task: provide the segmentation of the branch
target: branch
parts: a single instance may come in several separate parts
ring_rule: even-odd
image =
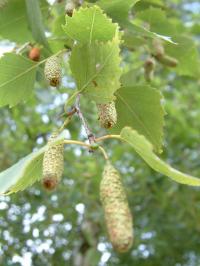
[[[93,144],[95,141],[95,137],[94,135],[89,128],[88,124],[87,124],[86,120],[83,115],[80,108],[80,94],[77,95],[75,106],[76,110],[76,111],[79,117],[86,132],[87,136],[88,139],[90,144]]]
[[[99,142],[104,140],[113,138],[121,140],[123,139],[119,136],[121,135],[106,135],[95,139],[96,142]]]

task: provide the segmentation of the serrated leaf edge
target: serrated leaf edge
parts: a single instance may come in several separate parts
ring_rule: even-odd
[[[72,17],[69,17],[67,14],[65,17],[66,24],[64,25],[62,25],[63,30],[64,30],[72,40],[76,41],[73,37],[69,35],[69,33],[65,31],[65,27],[66,29],[68,22],[68,20],[73,20],[74,17],[78,15],[80,14],[78,13],[80,13],[93,8],[94,9],[99,10],[101,14],[105,17],[105,19],[109,21],[111,24],[116,26],[116,30],[114,38],[116,38],[117,35],[119,38],[119,31],[120,33],[119,28],[120,30],[119,25],[119,24],[115,22],[113,22],[113,20],[109,17],[107,15],[99,6],[95,5],[91,6],[93,7],[81,7],[77,10],[78,9],[75,9]],[[91,43],[91,39],[90,38],[89,43]],[[105,42],[107,42],[106,40]]]

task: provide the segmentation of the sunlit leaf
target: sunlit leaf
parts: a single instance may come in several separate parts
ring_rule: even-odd
[[[34,62],[20,55],[15,54],[11,53],[6,53],[0,60],[0,106],[9,105],[10,107],[14,106],[20,102],[27,100],[31,96],[33,89],[35,78],[37,64]]]
[[[73,48],[72,54],[70,60],[70,64],[73,76],[75,78],[78,90],[82,92],[86,95],[91,99],[99,103],[111,101],[114,97],[113,93],[119,88],[120,84],[119,82],[121,71],[119,66],[120,62],[118,40],[113,40],[112,42],[102,43],[95,42],[90,45],[78,45]]]
[[[156,171],[169,177],[175,181],[179,183],[194,186],[200,186],[200,178],[197,178],[181,172],[173,168],[169,165],[163,161],[156,155],[155,155],[153,151],[153,147],[149,141],[143,136],[138,134],[137,131],[134,130],[129,127],[125,127],[121,132],[121,138],[131,145],[135,150],[144,160],[148,165]]]
[[[66,16],[66,25],[63,26],[63,28],[66,33],[67,37],[76,41],[83,44],[90,43],[97,40],[100,41],[108,41],[113,39],[116,34],[118,30],[118,28],[117,24],[112,23],[111,19],[108,18],[102,11],[98,6],[94,6],[90,8],[81,8],[77,11],[74,11],[74,13],[72,17]]]

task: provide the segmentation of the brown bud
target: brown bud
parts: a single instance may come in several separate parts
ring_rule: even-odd
[[[101,127],[103,127],[107,129],[112,128],[117,122],[117,114],[115,106],[115,102],[114,101],[104,104],[97,104],[99,119]]]
[[[43,177],[42,182],[44,187],[49,190],[53,190],[58,185],[59,181],[62,176],[64,168],[64,157],[63,153],[64,151],[64,147],[63,143],[55,144],[54,141],[57,136],[57,134],[52,134],[48,142],[48,147],[44,154],[43,163]]]
[[[104,169],[102,180],[100,186],[100,196],[104,211],[107,229],[110,240],[113,246],[117,251],[121,253],[126,252],[131,248],[133,241],[133,227],[132,218],[124,188],[119,174],[115,168],[108,162],[107,162]]]
[[[28,55],[29,59],[33,60],[34,61],[39,61],[40,57],[40,49],[37,47],[32,47],[34,48],[30,48],[32,49],[30,50]]]

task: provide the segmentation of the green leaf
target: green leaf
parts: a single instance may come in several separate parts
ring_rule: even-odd
[[[118,32],[118,28],[117,24],[113,24],[111,20],[106,16],[98,6],[94,6],[90,8],[81,8],[77,11],[74,11],[74,13],[72,17],[66,16],[66,25],[63,26],[63,28],[69,38],[79,42],[83,44],[87,44],[87,43],[91,44],[91,42],[96,40],[105,42],[113,39],[117,32]]]
[[[141,24],[148,23],[149,29],[150,31],[155,32],[158,34],[170,36],[174,36],[178,33],[177,30],[176,24],[174,24],[167,18],[166,13],[163,9],[150,7],[150,8],[147,9],[143,11],[139,12],[136,13],[136,18],[137,20],[141,20]],[[158,22],[159,20],[159,24]]]
[[[29,30],[28,31],[27,23],[26,10],[25,1],[23,0],[11,0],[13,1],[8,1],[7,5],[4,8],[0,9],[0,35],[2,38],[21,43],[27,42],[32,40],[32,37]]]
[[[171,38],[172,37],[159,34],[156,33],[148,30],[141,26],[130,22],[127,22],[122,25],[126,28],[125,34],[128,35],[135,37],[141,37],[158,38],[170,43],[177,44],[174,41],[173,42]]]
[[[0,60],[0,106],[8,105],[12,107],[22,101],[27,100],[31,96],[34,85],[36,70],[37,64],[34,62],[25,58],[23,56],[11,53],[6,53]]]
[[[78,45],[74,47],[71,55],[70,62],[70,66],[74,77],[76,81],[77,87],[79,91],[84,93],[88,97],[98,103],[108,102],[113,99],[113,95],[115,91],[119,88],[120,84],[119,80],[120,78],[121,70],[119,66],[120,62],[119,49],[119,44],[118,40],[113,40],[112,42],[102,43],[96,42],[89,45]]]
[[[47,40],[45,36],[45,31],[42,19],[42,14],[40,8],[39,1],[37,0],[26,0],[26,5],[28,18],[29,24],[32,32],[33,38],[34,36],[35,41],[41,44],[48,50],[49,50],[49,46]],[[49,54],[48,52],[47,55]]]
[[[169,177],[175,181],[179,183],[194,186],[200,186],[200,179],[181,172],[173,168],[169,165],[163,161],[157,156],[153,153],[153,148],[150,142],[146,140],[145,136],[140,135],[134,130],[129,127],[125,127],[121,132],[121,138],[132,146],[135,150],[144,160],[148,165],[156,171]]]
[[[199,66],[200,64],[200,60],[199,53],[194,41],[190,38],[185,36],[183,36],[178,35],[174,38],[177,43],[177,45],[171,45],[167,44],[165,47],[166,53],[173,57],[177,59],[179,63],[178,64],[175,70],[176,70],[179,75],[183,75],[187,76],[196,77],[198,78],[200,74]]]
[[[153,145],[155,150],[159,152],[161,151],[163,133],[164,115],[165,113],[161,101],[162,97],[160,92],[153,88],[147,85],[136,85],[138,86],[121,87],[116,93],[117,98],[116,105],[117,112],[118,116],[118,121],[116,126],[111,131],[115,133],[119,133],[125,126],[129,126],[133,128],[146,137]]]
[[[44,148],[30,154],[22,159],[17,163],[0,174],[0,194],[9,194],[24,190],[26,187],[30,186],[37,181],[41,179],[42,175],[42,167]]]
[[[128,19],[128,13],[132,6],[136,4],[136,3],[141,0],[125,0],[127,1],[121,0],[101,0],[96,3],[108,14],[108,15],[116,21],[119,22],[123,21]]]
[[[0,194],[9,194],[20,191],[24,190],[26,188],[42,178],[42,169],[43,155],[46,149],[47,149],[47,145],[42,148],[34,152],[23,158],[11,167],[0,173]],[[64,138],[62,133],[55,141],[55,144],[63,141]]]

